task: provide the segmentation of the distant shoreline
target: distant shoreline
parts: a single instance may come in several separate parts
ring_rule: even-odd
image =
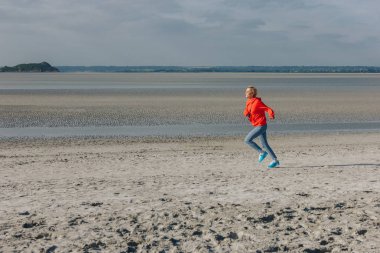
[[[380,67],[374,66],[209,66],[207,67],[191,66],[121,66],[55,66],[61,72],[89,72],[112,73],[380,73]]]
[[[5,66],[0,68],[0,72],[24,72],[28,73],[49,72],[67,72],[71,73],[75,72],[116,73],[380,73],[380,66],[295,66],[217,66],[56,66],[54,67],[45,61],[40,63],[24,63],[11,67]]]

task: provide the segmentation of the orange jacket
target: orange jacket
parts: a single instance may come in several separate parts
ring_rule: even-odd
[[[247,99],[246,104],[246,106],[244,110],[244,116],[248,117],[253,126],[262,126],[266,125],[266,119],[265,112],[268,112],[270,118],[273,119],[275,118],[274,112],[271,108],[265,105],[261,100],[262,99],[257,97],[255,98]]]

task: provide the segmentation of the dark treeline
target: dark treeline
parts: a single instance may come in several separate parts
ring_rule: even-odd
[[[372,66],[220,66],[200,67],[166,66],[58,66],[57,68],[62,72],[133,72],[137,73],[156,72],[171,72],[188,73],[211,72],[248,72],[281,73],[380,73],[380,67]]]

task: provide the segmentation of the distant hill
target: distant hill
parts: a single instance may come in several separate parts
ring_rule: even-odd
[[[380,67],[372,66],[213,66],[201,67],[193,66],[195,67],[187,66],[58,66],[57,68],[62,72],[104,72],[113,73],[120,72],[129,73],[150,73],[154,72],[175,73],[189,73],[212,72],[242,72],[250,73],[254,72],[265,73],[380,73]]]
[[[21,64],[11,67],[6,66],[2,68],[0,68],[0,72],[59,72],[59,69],[56,68],[51,66],[49,63],[45,62],[40,62],[42,63],[37,63]]]

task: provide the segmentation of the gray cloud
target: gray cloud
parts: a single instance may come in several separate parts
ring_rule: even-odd
[[[356,1],[352,0],[321,0],[317,1],[299,0],[238,0],[234,1],[222,0],[156,0],[111,0],[107,1],[95,0],[76,1],[72,0],[1,0],[0,5],[0,65],[11,65],[19,63],[47,60],[56,65],[380,65],[380,29],[377,25],[380,21],[377,11],[380,7],[380,2],[373,0]]]

